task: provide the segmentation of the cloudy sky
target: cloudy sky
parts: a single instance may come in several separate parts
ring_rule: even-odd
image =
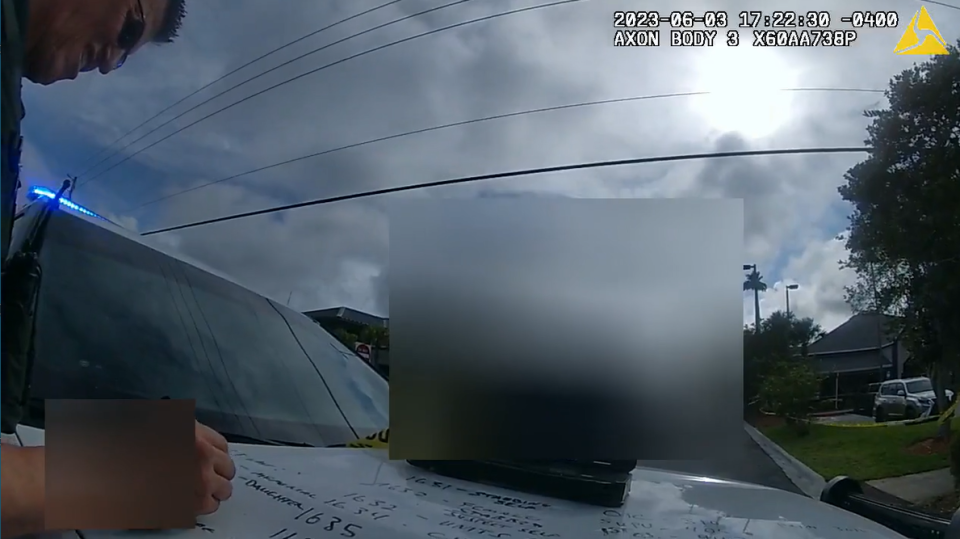
[[[639,5],[625,0],[588,0],[496,18],[418,38],[333,65],[247,100],[198,123],[201,118],[285,80],[385,44],[459,22],[546,2],[542,0],[470,0],[346,40],[290,63],[198,107],[146,137],[153,128],[260,73],[355,33],[450,2],[446,0],[403,0],[306,39],[209,87],[110,148],[115,150],[141,139],[82,177],[75,200],[140,231],[247,210],[389,186],[516,169],[589,161],[730,150],[864,145],[864,108],[886,105],[882,94],[867,92],[777,92],[781,88],[851,88],[882,91],[891,77],[919,59],[892,53],[901,33],[921,3],[911,0],[847,0],[843,13],[831,2],[698,1],[647,3],[660,9],[725,10],[735,26],[741,10],[829,9],[836,28],[846,28],[838,19],[854,10],[890,10],[899,13],[900,29],[865,29],[851,48],[784,49],[752,48],[750,31],[743,31],[737,48],[613,48],[612,12]],[[790,304],[798,314],[814,317],[829,330],[849,317],[841,289],[853,278],[837,268],[845,248],[834,237],[844,229],[847,210],[836,192],[844,172],[864,155],[756,157],[646,165],[509,179],[338,203],[171,233],[163,239],[258,291],[304,310],[343,305],[387,315],[388,204],[398,197],[562,196],[583,198],[728,197],[744,199],[746,263],[757,263],[772,289],[761,298],[765,314],[784,305],[783,283],[799,283]],[[24,165],[27,182],[57,187],[65,174],[80,174],[109,153],[100,153],[122,135],[190,93],[271,50],[336,21],[381,4],[386,0],[189,0],[189,14],[177,43],[147,47],[111,76],[92,74],[44,88],[27,84]],[[519,111],[601,100],[711,90],[710,96],[649,99],[539,113],[428,132],[336,152],[247,175],[139,208],[142,204],[202,184],[305,155],[414,130]],[[960,9],[925,5],[948,43],[960,37]],[[114,163],[194,122],[190,127],[111,168]],[[753,320],[752,299],[744,295],[744,320]]]

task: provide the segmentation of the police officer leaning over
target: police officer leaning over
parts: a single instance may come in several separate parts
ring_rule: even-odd
[[[77,77],[79,73],[96,70],[106,74],[121,66],[128,57],[148,43],[169,43],[175,38],[185,12],[184,0],[2,0],[2,121],[2,239],[2,261],[7,262],[17,195],[21,139],[20,126],[24,113],[20,95],[22,78],[44,85]],[[2,443],[0,461],[2,484],[2,537],[46,532],[44,522],[45,451],[43,447],[19,447]],[[216,512],[221,501],[228,499],[232,492],[230,480],[235,476],[235,467],[229,455],[226,439],[211,429],[197,422],[195,429],[198,460],[197,514]],[[6,365],[17,360],[3,353],[3,393],[17,393],[16,384],[26,384],[25,365]],[[19,421],[21,411],[3,399],[5,432]]]

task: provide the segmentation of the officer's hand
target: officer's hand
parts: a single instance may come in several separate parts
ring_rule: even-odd
[[[214,512],[218,509],[221,502],[230,498],[232,494],[232,485],[230,481],[234,478],[236,470],[233,462],[229,455],[227,443],[223,436],[212,429],[197,422],[195,426],[197,457],[200,468],[200,480],[197,493],[199,499],[198,514],[209,514]]]

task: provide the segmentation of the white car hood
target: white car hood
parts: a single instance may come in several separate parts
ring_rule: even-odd
[[[936,395],[934,391],[930,389],[930,391],[919,392],[911,394],[911,396],[919,398],[931,399],[935,399]],[[945,390],[945,394],[948,399],[953,397],[953,391],[949,390]]]
[[[231,447],[238,469],[233,497],[213,515],[201,518],[195,530],[163,532],[162,536],[189,539],[253,538],[258,539],[380,538],[413,539],[543,539],[556,538],[587,539],[609,537],[659,539],[810,539],[903,538],[890,530],[858,516],[800,495],[760,486],[689,476],[646,468],[636,469],[629,499],[621,509],[605,509],[465,482],[425,472],[402,461],[389,461],[385,449],[322,449],[235,445]],[[128,538],[155,539],[158,532],[110,532],[84,531],[84,539]]]

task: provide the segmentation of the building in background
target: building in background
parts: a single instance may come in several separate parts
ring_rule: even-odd
[[[894,319],[886,314],[863,313],[856,315],[808,346],[807,357],[816,371],[824,377],[821,397],[841,399],[845,396],[857,393],[869,384],[909,375],[911,370],[910,355],[893,323]]]
[[[314,320],[346,346],[367,362],[385,378],[389,378],[389,319],[346,307],[336,307],[305,312],[306,316]]]

